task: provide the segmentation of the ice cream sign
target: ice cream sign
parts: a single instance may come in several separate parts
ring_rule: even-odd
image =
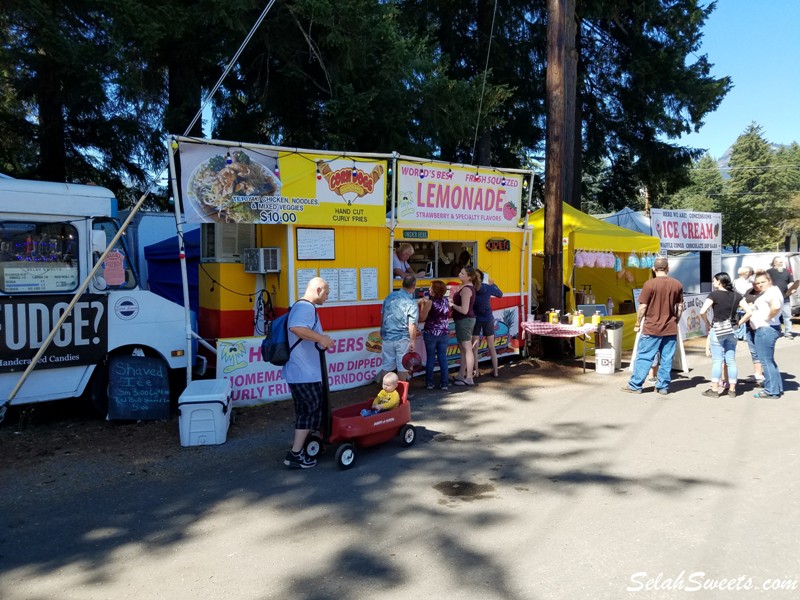
[[[651,226],[652,234],[660,238],[662,250],[695,250],[712,251],[721,249],[721,215],[717,213],[710,213],[673,210],[651,209]]]
[[[399,176],[397,202],[397,218],[402,225],[407,226],[415,223],[420,226],[431,227],[432,223],[476,227],[515,227],[518,221],[522,184],[521,176],[501,173],[493,170],[467,169],[463,167],[421,164],[399,161],[398,166]]]

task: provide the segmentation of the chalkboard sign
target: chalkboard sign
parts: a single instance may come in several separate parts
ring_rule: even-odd
[[[109,361],[109,405],[108,420],[164,420],[169,418],[170,399],[169,394],[168,368],[162,359],[137,356],[114,356]]]

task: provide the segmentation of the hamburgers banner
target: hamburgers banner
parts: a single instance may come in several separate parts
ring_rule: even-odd
[[[399,161],[398,166],[399,175],[398,188],[397,220],[403,226],[427,227],[444,224],[471,227],[492,227],[505,228],[514,227],[518,224],[521,204],[522,176],[503,173],[497,170],[457,166],[447,166],[440,163],[418,163]]]
[[[202,143],[182,141],[178,144],[181,172],[180,181],[186,221],[196,223],[246,223],[265,224],[382,226],[385,222],[387,161],[347,157],[341,158],[290,151],[267,150],[252,146],[230,146],[203,139]]]

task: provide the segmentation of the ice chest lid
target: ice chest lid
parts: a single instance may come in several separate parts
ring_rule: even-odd
[[[194,403],[206,401],[225,401],[231,393],[231,384],[229,380],[225,379],[210,379],[208,380],[196,380],[191,382],[180,396],[179,401],[179,405],[183,402],[190,402]]]

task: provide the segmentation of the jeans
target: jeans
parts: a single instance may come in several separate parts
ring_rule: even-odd
[[[655,336],[642,334],[639,340],[636,359],[634,363],[633,373],[628,382],[630,389],[641,390],[651,368],[656,354],[660,352],[660,359],[658,373],[657,389],[668,389],[673,359],[676,348],[677,336]]]
[[[720,381],[722,373],[722,365],[723,361],[727,364],[728,372],[728,379],[732,386],[737,379],[737,369],[735,359],[736,349],[738,340],[733,336],[724,336],[720,341],[712,327],[709,334],[712,359],[711,382],[716,382]]]
[[[746,339],[751,357],[752,361],[754,365],[762,361],[759,359],[755,344],[755,337],[756,331],[750,327],[748,322],[747,327],[747,334]]]
[[[427,333],[422,333],[426,351],[426,385],[434,386],[433,376],[435,363],[438,356],[440,372],[440,385],[447,385],[448,381],[448,365],[447,358],[448,334],[444,334],[438,336]]]
[[[783,323],[784,334],[792,334],[791,306],[790,300],[787,300],[783,303],[781,312]]]
[[[764,375],[764,391],[768,394],[775,396],[783,395],[783,385],[780,372],[775,361],[774,356],[775,344],[780,335],[780,326],[767,326],[757,328],[755,335],[755,342],[756,350],[762,364]]]

